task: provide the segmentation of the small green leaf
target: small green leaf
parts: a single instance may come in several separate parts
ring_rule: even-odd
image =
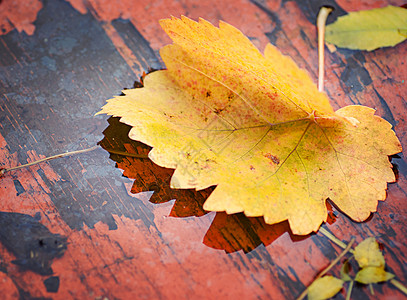
[[[334,296],[341,290],[343,285],[343,281],[335,277],[328,275],[330,276],[325,276],[317,279],[309,286],[308,291],[308,299],[311,300],[321,300],[328,299]]]
[[[346,260],[343,264],[341,268],[340,275],[341,275],[341,279],[345,282],[347,281],[351,281],[353,279],[348,275],[350,271],[350,266],[348,260]]]
[[[354,256],[356,260],[361,268],[370,267],[379,267],[383,269],[385,265],[385,261],[383,256],[379,248],[379,246],[374,237],[370,237],[361,242],[357,247],[356,245],[354,252]]]
[[[338,18],[337,21],[327,26],[325,36],[325,41],[340,47],[370,51],[381,47],[394,46],[406,39],[407,21],[407,9],[393,6],[386,6],[388,7],[362,11],[352,12],[347,15]]]
[[[380,267],[367,267],[362,269],[356,274],[355,281],[365,284],[375,283],[380,282],[387,281],[395,277],[395,275],[387,272],[382,268]]]

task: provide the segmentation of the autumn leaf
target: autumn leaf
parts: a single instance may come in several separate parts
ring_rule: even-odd
[[[407,37],[407,10],[401,7],[387,6],[388,7],[369,10],[352,12],[347,15],[338,18],[337,21],[331,24],[326,27],[325,41],[340,47],[355,49],[366,50],[370,51],[382,47],[393,46],[404,41]]]
[[[356,221],[363,221],[376,209],[378,200],[385,200],[387,183],[395,180],[388,156],[401,151],[401,146],[389,123],[374,114],[374,109],[361,106],[348,106],[334,112],[326,95],[318,90],[306,72],[298,68],[290,58],[281,54],[273,45],[267,45],[263,56],[239,30],[221,21],[218,28],[201,18],[198,23],[183,17],[162,20],[161,25],[175,43],[163,47],[159,52],[168,69],[151,73],[144,78],[144,88],[124,90],[124,95],[110,99],[100,112],[121,117],[121,121],[133,127],[128,136],[154,148],[148,153],[151,160],[161,166],[176,169],[170,182],[173,188],[202,190],[210,186],[217,186],[204,204],[204,209],[211,211],[243,212],[248,216],[264,216],[266,223],[271,224],[287,220],[294,234],[307,234],[318,229],[321,223],[327,219],[326,198],[332,199],[339,208]]]
[[[384,257],[375,238],[371,237],[361,242],[356,248],[355,246],[354,255],[355,259],[358,263],[361,269],[356,275],[355,280],[361,283],[366,284],[387,281],[394,278],[394,274],[389,273],[384,270],[385,266],[385,262]]]
[[[396,276],[395,275],[385,271],[383,268],[375,267],[367,267],[362,269],[356,274],[355,281],[365,284],[375,283],[380,282],[387,281],[392,279]]]
[[[317,279],[309,286],[308,291],[308,300],[321,300],[328,299],[334,296],[342,289],[343,285],[343,281],[333,276],[328,275]]]
[[[384,268],[385,264],[384,257],[379,248],[379,245],[374,237],[369,237],[356,246],[354,252],[354,256],[360,267],[360,268],[371,267],[379,267]]]

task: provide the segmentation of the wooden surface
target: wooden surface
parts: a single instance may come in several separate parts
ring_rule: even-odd
[[[327,21],[331,22],[348,11],[403,4],[401,0],[349,1],[214,0],[200,1],[52,0],[30,0],[22,1],[2,0],[0,6],[0,167],[9,167],[59,153],[90,147],[99,142],[102,147],[89,153],[60,159],[6,174],[0,181],[0,294],[3,299],[294,299],[342,250],[319,234],[304,237],[292,236],[285,222],[272,226],[264,224],[261,218],[248,218],[240,214],[232,216],[204,212],[202,204],[211,191],[176,191],[169,189],[170,170],[158,167],[148,160],[109,154],[105,149],[147,154],[150,148],[127,139],[128,127],[104,116],[94,116],[107,99],[134,85],[145,70],[164,68],[157,50],[169,41],[157,22],[164,17],[185,15],[195,19],[202,17],[216,24],[221,19],[239,28],[261,49],[270,41],[308,70],[316,83],[317,61],[315,18],[321,4],[328,4],[337,8]],[[370,52],[343,50],[326,55],[326,90],[335,108],[355,103],[377,108],[377,114],[391,122],[403,146],[407,150],[406,56],[407,46],[405,42],[397,46]],[[392,158],[399,181],[389,185],[387,201],[379,203],[378,212],[362,223],[355,223],[332,207],[327,228],[345,242],[355,237],[357,242],[374,235],[382,246],[389,271],[395,274],[400,281],[407,285],[406,250],[406,221],[407,167],[405,157],[401,154]],[[375,296],[370,295],[368,287],[355,285],[352,299],[402,299],[403,295],[389,283],[373,285]],[[343,290],[335,299],[345,299]],[[339,266],[331,272],[339,277]]]

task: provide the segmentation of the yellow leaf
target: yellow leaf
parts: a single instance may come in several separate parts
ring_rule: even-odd
[[[311,300],[321,300],[328,299],[334,296],[341,290],[343,285],[343,281],[335,277],[329,275],[317,279],[309,286],[308,291],[308,299]]]
[[[384,268],[385,262],[383,255],[379,248],[377,241],[372,237],[370,237],[361,242],[357,247],[356,245],[354,252],[354,256],[356,260],[361,268],[370,267],[375,267]]]
[[[387,281],[392,279],[396,276],[395,275],[387,272],[382,268],[378,267],[367,267],[362,269],[356,274],[355,281],[365,284],[375,283],[380,282]]]
[[[366,50],[370,51],[381,47],[394,46],[406,39],[407,23],[407,9],[393,6],[386,6],[388,7],[362,11],[352,12],[347,15],[338,18],[337,21],[327,26],[325,37],[326,42],[333,44],[340,47],[355,49]]]
[[[328,197],[354,220],[363,221],[376,209],[377,200],[385,200],[387,183],[395,180],[388,156],[401,151],[401,146],[389,123],[374,114],[374,109],[361,106],[349,106],[334,112],[326,95],[318,90],[305,71],[299,69],[289,57],[283,56],[273,45],[268,45],[263,56],[239,30],[223,22],[217,28],[201,18],[198,23],[184,17],[164,20],[160,23],[175,43],[162,48],[160,53],[168,69],[151,73],[144,79],[144,88],[124,90],[125,95],[109,100],[100,113],[122,117],[120,121],[133,126],[129,136],[153,147],[148,157],[159,165],[175,169],[171,182],[173,188],[187,188],[204,189],[213,185],[217,186],[204,205],[205,210],[233,213],[243,212],[248,216],[264,216],[266,222],[270,224],[288,220],[294,234],[307,234],[318,229],[327,216],[325,202]]]

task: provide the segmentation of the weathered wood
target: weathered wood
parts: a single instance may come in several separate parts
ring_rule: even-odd
[[[294,299],[341,250],[319,234],[303,237],[292,236],[285,222],[270,227],[260,218],[248,218],[241,214],[232,216],[204,212],[202,204],[211,191],[174,191],[169,188],[170,170],[158,167],[148,160],[110,154],[102,148],[145,154],[149,151],[148,147],[126,138],[128,127],[104,116],[93,117],[107,99],[132,86],[144,72],[164,67],[158,55],[158,49],[169,41],[157,22],[162,17],[186,15],[194,19],[202,17],[216,24],[221,19],[238,27],[261,49],[270,41],[308,70],[316,83],[317,67],[316,15],[321,4],[328,4],[336,8],[329,22],[346,11],[404,4],[398,0],[352,1],[237,1],[130,1],[126,0],[106,1],[95,0],[45,1],[34,0],[17,2],[0,0],[0,152],[0,167],[10,167],[46,156],[89,147],[101,142],[101,149],[78,156],[63,158],[16,171],[0,178],[0,292],[3,299],[31,298],[76,299],[202,298],[249,299]],[[350,104],[362,104],[377,108],[377,114],[391,122],[405,150],[407,146],[406,64],[407,42],[397,46],[369,52],[340,49],[334,53],[326,53],[326,75],[325,88],[335,108]],[[407,185],[407,163],[401,153],[392,160],[398,172],[398,182],[389,185],[388,198],[378,206],[378,210],[367,222],[355,223],[333,208],[330,214],[330,224],[323,225],[345,242],[356,236],[356,242],[374,235],[383,246],[388,269],[403,283],[407,284],[405,224]],[[402,294],[389,283],[374,285],[375,296],[371,296],[367,287],[355,286],[352,299],[402,299]],[[339,275],[338,265],[332,272]],[[344,291],[337,298],[344,299]]]

